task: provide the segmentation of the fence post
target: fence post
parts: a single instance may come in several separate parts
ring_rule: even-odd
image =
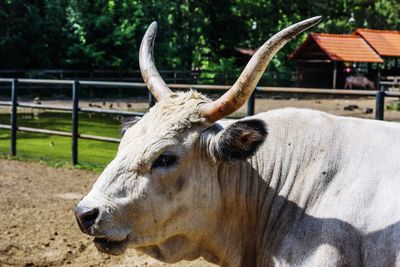
[[[385,96],[384,87],[382,84],[379,91],[377,91],[376,98],[376,106],[375,119],[378,120],[384,120],[384,98]]]
[[[154,97],[150,91],[149,89],[148,92],[148,100],[149,108],[150,108],[155,105],[155,99]]]
[[[247,116],[250,116],[254,115],[255,109],[255,94],[257,89],[255,89],[248,100],[247,105]]]
[[[78,135],[79,111],[79,83],[78,81],[74,81],[72,85],[72,164],[75,165],[78,163]]]
[[[16,155],[16,148],[17,142],[16,144],[17,138],[17,109],[18,101],[17,103],[18,87],[18,80],[14,78],[11,84],[11,91],[12,89],[11,96],[11,104],[12,102],[11,111],[11,119],[10,117],[11,123],[11,131],[10,135],[11,141],[10,139],[11,144],[10,145],[11,155],[14,156]]]

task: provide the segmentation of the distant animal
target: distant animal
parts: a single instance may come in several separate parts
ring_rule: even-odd
[[[344,110],[349,111],[353,111],[355,109],[359,109],[359,106],[357,105],[352,104],[348,105],[344,107]]]
[[[102,173],[88,194],[80,201],[75,210],[76,219],[82,232],[92,236],[97,249],[108,254],[120,255],[129,247],[137,249],[159,260],[169,263],[203,257],[208,261],[225,266],[400,266],[400,124],[336,116],[314,110],[289,108],[275,110],[238,120],[224,120],[226,116],[238,110],[248,100],[271,60],[281,47],[299,33],[320,21],[319,16],[295,24],[274,35],[257,50],[233,86],[219,98],[213,101],[196,91],[172,92],[162,79],[154,64],[153,46],[158,24],[152,23],[143,38],[139,54],[139,64],[143,79],[158,102],[140,119],[125,124],[126,129],[115,157]]]
[[[365,89],[369,89],[374,90],[375,88],[375,86],[373,82],[371,81],[366,77],[361,75],[356,75],[358,76],[350,76],[346,77],[345,82],[345,84],[344,88],[347,88],[351,89],[354,87],[362,88]]]
[[[88,105],[89,107],[102,108],[102,106],[98,104],[89,103]]]
[[[35,97],[34,99],[34,103],[40,105],[42,104],[40,100],[40,97]]]
[[[126,103],[127,108],[131,108],[132,106],[132,104],[128,103]]]

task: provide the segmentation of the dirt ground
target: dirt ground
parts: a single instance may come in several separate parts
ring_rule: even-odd
[[[92,242],[92,238],[84,235],[79,231],[73,215],[73,207],[88,191],[98,175],[88,171],[54,168],[38,163],[24,162],[9,160],[0,160],[0,266],[105,266],[167,266],[135,250],[128,250],[126,254],[118,257],[105,255],[97,251]],[[212,266],[203,260],[198,260],[193,262],[182,262],[171,266]]]
[[[375,116],[375,97],[345,98],[299,98],[281,99],[278,97],[274,97],[270,98],[256,98],[255,111],[256,113],[263,112],[274,109],[287,107],[306,108],[314,109],[324,111],[336,115],[349,116],[373,119]],[[80,101],[79,107],[121,110],[137,111],[142,112],[147,110],[148,106],[147,99],[143,98],[126,99],[116,100],[93,99],[92,101]],[[40,100],[40,104],[71,107],[71,100]],[[400,112],[385,110],[385,120],[394,121],[400,121]],[[394,105],[399,102],[399,98],[393,98],[385,97],[385,107]],[[246,105],[245,105],[238,110],[238,115],[242,116],[246,114]],[[19,111],[32,112],[35,111],[30,108],[19,108]],[[5,107],[0,107],[0,113],[9,112],[9,108]],[[364,109],[369,108],[372,112],[366,113]],[[32,102],[27,99],[21,99],[22,102]],[[353,110],[345,110],[349,106],[353,106]],[[6,101],[9,99],[1,99]]]
[[[363,97],[361,98],[314,98],[300,99],[296,98],[286,99],[275,99],[267,98],[256,99],[255,110],[256,113],[263,112],[274,109],[289,107],[315,109],[337,115],[373,119],[375,118],[375,97]],[[384,119],[390,121],[400,121],[400,112],[386,109],[384,112]],[[389,106],[394,106],[399,102],[398,98],[387,98],[385,100],[385,108]],[[368,107],[373,112],[365,112]],[[345,110],[352,106],[353,110]],[[246,112],[244,108],[242,112]]]

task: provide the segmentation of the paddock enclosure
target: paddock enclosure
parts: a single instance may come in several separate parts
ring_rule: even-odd
[[[119,143],[119,138],[86,134],[79,131],[79,113],[94,114],[110,114],[122,116],[141,116],[145,113],[134,111],[128,111],[120,109],[112,109],[113,103],[110,104],[109,109],[103,109],[96,107],[91,104],[90,107],[83,107],[80,101],[79,93],[81,88],[87,86],[86,91],[92,87],[109,87],[137,89],[147,87],[142,83],[114,82],[104,81],[70,80],[28,79],[16,79],[0,78],[0,83],[8,84],[10,92],[11,101],[4,101],[0,98],[0,106],[11,107],[10,124],[0,124],[0,129],[9,130],[10,136],[10,153],[13,157],[17,155],[17,132],[25,132],[59,136],[71,138],[72,146],[71,160],[73,165],[78,164],[78,139],[91,140],[114,143]],[[374,112],[376,120],[384,120],[385,102],[385,97],[400,98],[400,93],[387,90],[387,86],[399,85],[393,82],[380,81],[379,90],[345,90],[309,88],[260,87],[256,87],[254,91],[247,101],[246,113],[236,114],[230,114],[237,118],[246,115],[254,115],[256,110],[256,94],[270,94],[303,95],[320,95],[342,97],[375,97],[375,109],[369,108],[370,111],[364,113],[369,114]],[[21,108],[71,112],[71,127],[70,131],[53,130],[20,126],[18,122],[18,109]],[[34,97],[34,103],[24,102],[20,102],[19,89],[20,84],[49,85],[65,86],[70,89],[71,97],[71,106],[56,106],[42,103],[41,101],[36,101],[40,97]],[[174,84],[168,84],[169,88],[174,89],[186,90],[191,88],[201,91],[206,90],[215,92],[228,90],[231,87],[227,85],[214,85]],[[156,102],[149,90],[148,95],[149,108]]]
[[[129,250],[123,255],[118,257],[106,255],[97,251],[93,244],[91,237],[82,234],[78,228],[73,213],[73,208],[88,191],[97,178],[99,173],[75,169],[70,167],[55,168],[41,163],[11,160],[4,158],[0,160],[0,229],[2,235],[0,239],[0,267],[5,266],[168,266],[134,250]],[[283,98],[278,95],[268,98],[256,98],[255,113],[263,112],[273,109],[285,107],[310,108],[327,112],[338,115],[374,119],[375,115],[376,101],[375,97],[345,97],[340,98],[312,97],[301,98],[294,96]],[[398,103],[398,98],[385,98],[385,120],[400,122],[400,112],[387,107],[395,107]],[[113,101],[115,107],[119,101],[122,108],[126,108],[125,102],[134,103],[134,107],[143,111],[147,110],[147,99],[113,99],[106,102]],[[99,151],[110,158],[101,158],[100,162],[102,166],[111,160],[116,150],[117,144],[105,143],[98,143],[105,150]],[[9,129],[1,129],[0,134],[0,154],[9,154]],[[71,104],[71,100],[42,100],[42,105],[48,105],[64,107]],[[31,140],[18,132],[18,153],[22,153]],[[213,266],[202,259],[192,262],[182,262],[171,266]],[[103,104],[104,99],[89,101],[80,101],[80,107],[99,106]],[[45,144],[51,153],[60,150],[60,144],[49,139]],[[93,159],[94,155],[84,155],[94,149],[80,147],[80,157],[83,161],[86,157]],[[2,106],[0,110],[0,115],[4,115],[4,123],[8,123],[9,107]],[[70,137],[57,137],[64,138],[68,145],[66,150],[61,150],[69,160],[70,143]],[[28,107],[19,107],[21,114],[34,114],[34,110]],[[246,107],[242,107],[237,114],[237,118],[246,115]],[[32,147],[34,153],[43,153],[43,147]],[[117,134],[120,125],[115,124],[113,129]],[[105,123],[104,128],[112,128],[110,123]],[[70,126],[70,113],[67,113],[68,122]],[[104,147],[107,144],[111,144],[107,151]],[[374,112],[363,112],[369,108]],[[22,126],[30,126],[22,124],[27,121],[21,120]],[[39,111],[39,118],[41,113],[50,111]],[[80,140],[80,145],[84,144],[84,140]],[[87,122],[81,117],[83,123]]]

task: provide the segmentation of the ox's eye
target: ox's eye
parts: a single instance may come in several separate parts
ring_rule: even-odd
[[[163,167],[167,167],[171,166],[177,162],[177,156],[167,153],[163,153],[165,154],[162,154],[153,162],[152,167],[153,168]]]

